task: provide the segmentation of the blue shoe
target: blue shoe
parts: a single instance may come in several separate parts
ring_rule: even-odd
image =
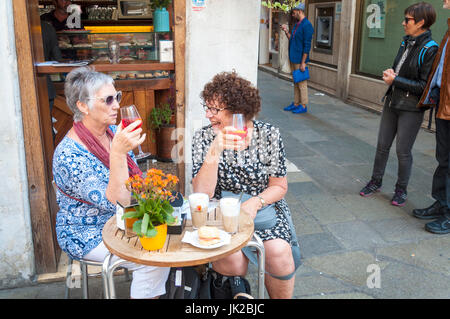
[[[306,106],[298,105],[300,106],[296,106],[292,111],[292,113],[296,114],[305,113],[307,112],[307,106],[305,105]]]
[[[285,111],[292,111],[295,107],[295,106],[293,101],[290,105],[284,108]]]

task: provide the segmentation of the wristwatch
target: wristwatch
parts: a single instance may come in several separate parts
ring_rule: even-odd
[[[257,195],[255,196],[258,197],[261,203],[262,207],[260,208],[262,208],[266,205],[265,201],[261,196]]]

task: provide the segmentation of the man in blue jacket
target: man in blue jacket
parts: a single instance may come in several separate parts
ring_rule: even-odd
[[[285,33],[289,40],[289,55],[291,70],[292,71],[299,69],[304,72],[306,68],[306,63],[309,62],[309,54],[311,47],[312,36],[314,32],[314,29],[312,25],[305,16],[305,6],[302,2],[292,10],[292,15],[297,21],[293,27],[291,32],[289,32],[286,25],[280,26]],[[307,85],[307,81],[305,80],[294,84],[294,102],[290,105],[284,108],[285,111],[291,111],[296,114],[307,112],[308,94]]]

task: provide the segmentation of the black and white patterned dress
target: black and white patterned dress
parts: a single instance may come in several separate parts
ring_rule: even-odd
[[[285,160],[285,154],[284,145],[280,134],[279,129],[270,124],[259,121],[253,121],[254,128],[249,146],[246,150],[240,151],[225,150],[221,155],[218,170],[218,179],[214,197],[219,200],[221,196],[221,191],[230,191],[238,195],[241,191],[256,196],[262,192],[268,187],[269,177],[283,177],[287,175]],[[192,147],[192,158],[193,162],[192,175],[194,179],[202,166],[211,144],[216,136],[210,124],[195,132]],[[291,237],[289,224],[282,211],[290,215],[290,210],[284,198],[275,203],[276,216],[277,220],[276,224],[273,228],[262,230],[257,230],[256,233],[263,241],[273,239],[280,238],[290,243]]]

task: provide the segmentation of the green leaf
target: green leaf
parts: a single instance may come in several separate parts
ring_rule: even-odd
[[[150,217],[148,213],[145,213],[143,217],[141,227],[141,231],[139,231],[143,234],[147,233],[148,228],[149,224]]]
[[[157,234],[157,230],[154,228],[150,228],[152,229],[148,229],[145,236],[148,237],[155,237]]]
[[[133,228],[133,232],[135,232],[138,236],[142,236],[141,230],[142,220],[140,220],[136,221],[133,225],[132,230]]]
[[[174,223],[176,219],[171,215],[167,215],[166,220],[167,223],[170,224]]]
[[[174,209],[170,203],[166,201],[162,203],[162,208],[166,213],[171,214],[174,210]]]
[[[148,213],[149,212],[153,211],[153,201],[147,201],[145,204],[145,209]]]
[[[129,218],[138,218],[139,213],[136,211],[131,211],[124,213],[122,217],[122,219]]]

